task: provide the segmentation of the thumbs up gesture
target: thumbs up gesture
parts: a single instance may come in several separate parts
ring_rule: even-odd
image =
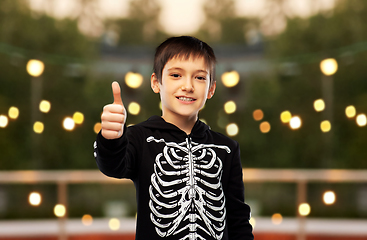
[[[121,97],[121,88],[117,82],[112,82],[112,90],[114,98],[114,102],[103,107],[103,112],[101,118],[101,123],[102,127],[101,132],[102,136],[107,139],[114,139],[118,138],[122,136],[123,132],[124,125],[126,121],[126,110],[123,104]]]

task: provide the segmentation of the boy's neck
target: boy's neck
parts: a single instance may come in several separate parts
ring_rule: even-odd
[[[170,116],[168,119],[163,113],[162,117],[165,121],[174,125],[179,128],[183,131],[188,135],[190,134],[197,120],[197,116],[184,118],[181,116],[174,116],[176,117]]]

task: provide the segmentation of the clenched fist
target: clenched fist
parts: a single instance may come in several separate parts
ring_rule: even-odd
[[[114,139],[119,138],[123,134],[123,130],[127,115],[126,114],[126,110],[123,104],[121,97],[121,90],[118,82],[112,82],[112,90],[114,98],[114,102],[103,107],[103,112],[101,118],[101,127],[102,125],[101,133],[104,138],[109,139]]]

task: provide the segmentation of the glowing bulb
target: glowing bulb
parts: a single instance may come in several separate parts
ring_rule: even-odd
[[[128,87],[133,88],[135,89],[140,87],[143,81],[143,77],[142,75],[138,73],[128,72],[125,76],[125,82]]]
[[[32,60],[29,60],[26,67],[28,74],[29,74],[34,77],[38,77],[43,73],[44,69],[44,63],[42,61],[34,59],[30,59]]]
[[[239,130],[238,126],[236,125],[238,124],[232,123],[230,125],[229,123],[226,127],[226,131],[229,136],[234,136],[238,134]]]
[[[357,115],[356,119],[357,125],[361,127],[366,126],[367,122],[367,119],[365,114],[360,114],[358,115]]]
[[[282,223],[283,218],[281,214],[277,213],[276,213],[272,215],[271,220],[274,225],[278,225]]]
[[[331,129],[331,123],[327,120],[323,121],[322,121],[320,125],[321,130],[324,132],[329,132]]]
[[[224,106],[224,110],[227,114],[231,114],[235,112],[236,110],[236,103],[233,101],[229,101],[225,103]]]
[[[302,203],[301,205],[300,203],[298,210],[300,215],[303,216],[308,216],[310,214],[311,208],[309,204],[307,203]]]
[[[280,118],[283,123],[287,123],[290,122],[290,121],[292,117],[291,113],[288,111],[283,111],[280,116]]]
[[[331,75],[335,74],[338,69],[338,64],[336,60],[332,58],[328,58],[330,59],[326,59],[320,62],[320,68],[323,74],[327,76],[331,76]]]
[[[84,116],[83,113],[79,112],[75,112],[73,115],[73,119],[76,125],[77,124],[82,124],[84,120]]]
[[[83,215],[82,219],[82,223],[84,226],[88,226],[92,225],[93,221],[93,217],[91,215],[87,214],[86,214],[84,215]]]
[[[356,110],[354,106],[348,106],[347,108],[346,106],[345,113],[348,118],[352,118],[355,117],[356,113]]]
[[[75,127],[75,123],[73,119],[69,117],[66,117],[63,122],[63,126],[65,130],[72,131]]]
[[[101,123],[97,122],[94,126],[94,128],[93,129],[96,134],[98,134],[100,132],[101,128]]]
[[[37,192],[31,192],[29,195],[29,199],[28,197],[29,203],[33,206],[39,206],[41,202],[41,195]]]
[[[326,205],[330,205],[335,203],[336,197],[335,193],[332,191],[326,191],[323,195],[323,200]]]
[[[36,121],[33,126],[33,129],[35,133],[41,134],[44,130],[44,124],[42,122]]]
[[[109,228],[113,231],[117,231],[120,227],[120,223],[119,219],[115,218],[113,218],[109,220]]]
[[[263,133],[268,133],[270,131],[271,127],[269,123],[270,122],[265,122],[267,121],[263,122],[260,124],[260,131]]]
[[[50,102],[46,100],[42,100],[39,105],[39,110],[44,113],[48,113],[49,112],[51,108],[51,104]]]
[[[259,121],[263,119],[264,115],[262,110],[260,109],[258,109],[253,112],[253,116],[254,120]]]
[[[324,110],[325,108],[325,102],[321,99],[317,99],[319,100],[315,100],[314,103],[314,109],[318,112],[320,112]]]
[[[57,204],[56,206],[55,204],[54,211],[55,216],[60,217],[64,217],[66,213],[66,209],[64,205],[62,204]]]
[[[0,126],[1,128],[5,128],[8,124],[8,117],[4,115],[0,115]]]
[[[299,118],[301,117],[295,116],[293,117],[292,117],[289,123],[290,127],[293,129],[299,129],[301,127],[302,123],[301,119]]]
[[[13,119],[17,119],[19,115],[19,109],[16,107],[10,107],[8,113],[9,118]]]
[[[238,73],[239,72],[233,71],[229,71],[231,72],[226,72],[222,74],[221,78],[224,85],[225,86],[229,88],[232,87],[236,86],[239,83],[240,77]]]
[[[138,115],[140,111],[141,108],[139,104],[135,102],[131,102],[128,106],[128,110],[130,114],[134,115]]]

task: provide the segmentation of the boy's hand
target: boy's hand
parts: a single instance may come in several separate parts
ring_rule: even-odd
[[[116,82],[112,82],[112,89],[114,97],[114,102],[103,107],[103,112],[101,118],[101,123],[102,127],[101,132],[102,136],[107,139],[115,139],[121,137],[123,133],[123,130],[126,119],[126,110],[124,107],[121,97],[121,90],[119,84]]]

